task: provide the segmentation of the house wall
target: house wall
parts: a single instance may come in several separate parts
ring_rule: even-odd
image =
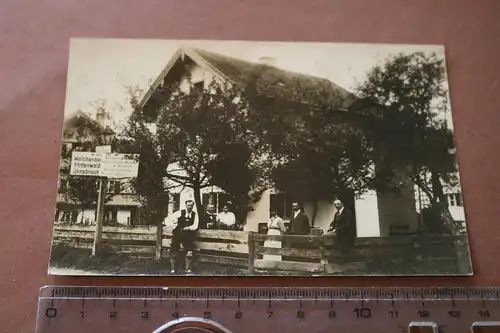
[[[310,224],[315,228],[320,228],[325,231],[328,229],[329,225],[332,221],[333,217],[335,213],[335,209],[331,210],[333,206],[326,202],[318,202],[317,207],[316,216],[313,223],[314,207],[314,203],[310,202],[303,203],[304,209],[304,213],[308,216]]]
[[[71,214],[74,212],[78,213],[77,214],[76,223],[85,223],[90,224],[95,222],[95,210],[90,209],[80,210],[77,206],[73,209],[59,209],[59,206],[58,208],[59,214],[57,218],[56,222],[64,222],[64,213],[68,212]]]
[[[65,211],[72,212],[76,211],[78,213],[76,223],[80,224],[81,223],[90,225],[95,223],[95,209],[86,209],[83,211],[79,210],[77,206],[73,209],[60,210],[57,222],[63,222],[63,212]],[[131,208],[118,208],[117,213],[117,223],[124,225],[130,225],[131,213]]]
[[[465,216],[465,212],[463,199],[461,186],[460,185],[449,188],[444,188],[443,192],[447,195],[448,202],[449,206],[449,210],[452,216],[455,221],[464,221],[466,220]],[[459,194],[460,198],[460,202],[455,202],[457,201],[451,200],[451,196],[455,194]]]
[[[180,207],[182,210],[185,206],[185,201],[190,200],[194,200],[194,191],[190,188],[179,186],[171,189],[170,192],[172,194],[180,194]],[[216,193],[224,193],[221,189],[215,186],[204,188],[201,190],[201,194]],[[169,215],[174,213],[173,200],[170,200],[168,212]],[[197,211],[196,205],[193,210]]]
[[[190,76],[191,83],[195,83],[203,81],[205,89],[212,81],[217,78],[212,74],[198,65],[193,63],[189,66],[188,71],[191,77]],[[180,89],[185,92],[189,91],[190,83],[187,74],[181,78],[179,85]]]
[[[448,199],[448,206],[450,213],[455,221],[461,221],[465,222],[466,220],[464,205],[461,186],[455,186],[450,188],[446,187],[442,190]],[[421,212],[420,211],[419,199],[421,201],[422,208],[425,208],[429,206],[430,202],[427,196],[420,190],[420,199],[419,196],[419,190],[415,185],[415,194],[416,208],[417,212]],[[460,202],[456,202],[456,200],[452,200],[451,196],[455,195],[458,194],[461,198]]]
[[[95,210],[91,209],[87,209],[83,211],[83,214],[83,219],[79,219],[81,218],[80,214],[82,214],[82,213],[79,214],[79,218],[78,221],[83,221],[83,223],[86,223],[91,224],[95,222]]]
[[[355,209],[357,237],[372,237],[389,236],[390,225],[409,225],[410,230],[415,230],[418,222],[414,201],[411,200],[413,192],[400,197],[392,195],[378,195],[373,190],[355,200]],[[270,195],[273,190],[266,190],[262,195],[261,199],[254,205],[254,209],[249,212],[244,228],[245,231],[258,231],[258,227],[259,223],[266,223],[270,217]],[[318,203],[317,212],[314,227],[320,228],[326,231],[333,220],[336,210],[332,203],[323,201]],[[172,192],[180,194],[180,206],[183,207],[186,200],[194,200],[194,195],[192,189],[179,187]],[[313,211],[313,203],[304,203],[304,211],[312,221]],[[202,189],[202,193],[222,192],[219,188],[213,187]],[[173,213],[173,205],[171,202],[169,210],[169,214]]]
[[[355,201],[356,211],[357,237],[376,237],[380,236],[379,221],[377,202],[377,197],[375,193],[370,193]],[[259,202],[254,206],[254,210],[249,213],[244,231],[257,231],[259,223],[267,222],[269,220],[270,204],[270,198],[271,190],[267,190],[263,194]],[[316,218],[315,217],[314,227],[323,229],[325,232],[333,220],[336,210],[333,203],[323,201],[318,203]],[[312,222],[314,207],[312,203],[304,203],[304,211]]]
[[[455,221],[464,221],[466,220],[465,216],[465,212],[464,207],[452,206],[448,208],[449,209],[452,216]]]
[[[130,225],[131,211],[130,209],[119,209],[117,213],[117,222],[120,224],[126,225]]]
[[[408,182],[407,186],[401,188],[398,193],[394,193],[378,194],[378,201],[379,220],[380,230],[380,236],[384,237],[389,235],[392,226],[407,227],[409,232],[413,232],[417,230],[418,226],[418,217],[416,209],[414,187],[412,183]]]
[[[370,191],[365,194],[359,199],[355,200],[355,209],[356,221],[357,237],[380,237],[381,233],[380,224],[379,212],[378,205],[378,197],[376,191]]]
[[[247,220],[243,230],[247,231],[258,231],[258,223],[265,223],[269,221],[270,217],[270,198],[271,190],[265,190],[260,199],[254,206],[254,210],[249,212],[247,216]]]
[[[325,201],[317,202],[317,211],[316,216],[314,222],[314,228],[320,228],[326,231],[333,220],[336,210],[334,206],[330,203]],[[304,205],[304,212],[309,218],[310,222],[312,226],[312,220],[314,212],[314,204],[311,202],[305,202]]]

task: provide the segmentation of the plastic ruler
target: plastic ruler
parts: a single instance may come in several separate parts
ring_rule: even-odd
[[[487,333],[500,332],[500,288],[195,288],[175,287],[169,288],[147,287],[79,287],[47,286],[40,290],[36,333],[92,333],[167,333],[171,332],[188,333],[271,333],[275,332],[334,333],[340,332],[401,333],[448,333],[474,332]]]

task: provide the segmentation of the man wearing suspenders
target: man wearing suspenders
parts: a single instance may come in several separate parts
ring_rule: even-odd
[[[177,260],[180,250],[181,245],[186,252],[185,261],[185,270],[186,274],[190,274],[192,269],[192,265],[195,248],[194,244],[199,224],[199,218],[195,211],[193,211],[194,204],[194,200],[187,200],[185,203],[185,209],[180,210],[168,217],[169,221],[169,225],[173,227],[172,238],[170,250],[171,273],[175,273],[177,266]]]

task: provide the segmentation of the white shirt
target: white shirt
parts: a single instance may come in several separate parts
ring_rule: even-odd
[[[294,218],[298,218],[297,217],[300,213],[302,211],[298,210],[294,213]]]
[[[267,225],[268,229],[275,228],[273,229],[278,229],[282,232],[286,231],[285,230],[283,220],[278,216],[271,218]]]
[[[341,215],[344,209],[344,207],[340,208],[338,211],[338,215]]]
[[[180,210],[166,217],[164,221],[164,225],[174,228],[178,225],[178,220],[181,216],[182,212],[182,210]],[[197,214],[193,211],[192,210],[189,214],[186,209],[186,218],[190,218],[191,214],[195,213],[194,217],[194,221],[192,225],[187,227],[187,230],[196,230],[198,229],[199,221],[198,214]]]
[[[224,213],[226,212],[222,212],[217,215],[217,221],[218,221],[228,226],[231,226],[235,224],[236,222],[236,218],[234,214],[235,213],[230,212]]]

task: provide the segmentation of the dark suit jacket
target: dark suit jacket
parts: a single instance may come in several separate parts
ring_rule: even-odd
[[[216,217],[215,214],[212,214],[206,211],[205,210],[202,220],[201,218],[199,224],[200,222],[199,228],[201,229],[205,229],[209,228],[208,224],[211,223],[215,224],[210,228],[215,228]]]
[[[336,213],[333,220],[330,225],[330,229],[335,229],[339,237],[345,236],[350,237],[355,237],[355,224],[354,217],[353,213],[344,207],[342,214]]]
[[[300,212],[297,216],[296,218],[292,218],[290,222],[290,234],[297,235],[309,235],[311,226],[310,228],[309,220],[306,214],[302,212]]]

